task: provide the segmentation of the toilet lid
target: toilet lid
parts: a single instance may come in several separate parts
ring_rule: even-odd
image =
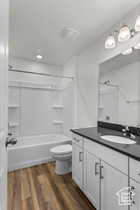
[[[65,154],[73,152],[72,151],[72,145],[66,144],[68,145],[63,145],[57,146],[51,149],[50,151],[55,154]]]

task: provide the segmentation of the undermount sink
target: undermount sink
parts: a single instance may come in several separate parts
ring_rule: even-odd
[[[115,143],[124,144],[135,144],[136,142],[135,141],[125,137],[110,135],[105,135],[100,137],[103,138],[101,139]]]

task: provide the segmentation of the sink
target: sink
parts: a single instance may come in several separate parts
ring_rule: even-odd
[[[100,137],[103,138],[101,139],[115,143],[124,144],[135,144],[136,142],[128,138],[119,136],[111,135],[105,135]]]

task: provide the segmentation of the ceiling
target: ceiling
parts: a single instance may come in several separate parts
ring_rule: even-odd
[[[35,55],[39,53],[39,54],[43,55],[43,60],[41,61],[49,64],[62,65],[72,56],[80,52],[80,50],[90,43],[94,41],[117,22],[132,9],[138,4],[139,4],[139,0],[71,0],[10,0],[10,54],[17,57],[25,58],[31,60],[35,60]],[[71,27],[79,31],[80,33],[79,37],[75,40],[67,38],[63,38],[61,34],[64,27]]]

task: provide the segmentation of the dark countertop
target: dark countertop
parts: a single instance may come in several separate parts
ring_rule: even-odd
[[[136,136],[136,139],[133,141],[136,141],[136,144],[130,145],[114,143],[104,140],[99,136],[104,135],[112,135],[123,136],[121,132],[113,130],[100,127],[88,127],[90,128],[75,129],[71,129],[72,132],[79,135],[84,137],[90,140],[105,146],[110,148],[121,153],[133,158],[139,161],[140,161],[140,136]]]

